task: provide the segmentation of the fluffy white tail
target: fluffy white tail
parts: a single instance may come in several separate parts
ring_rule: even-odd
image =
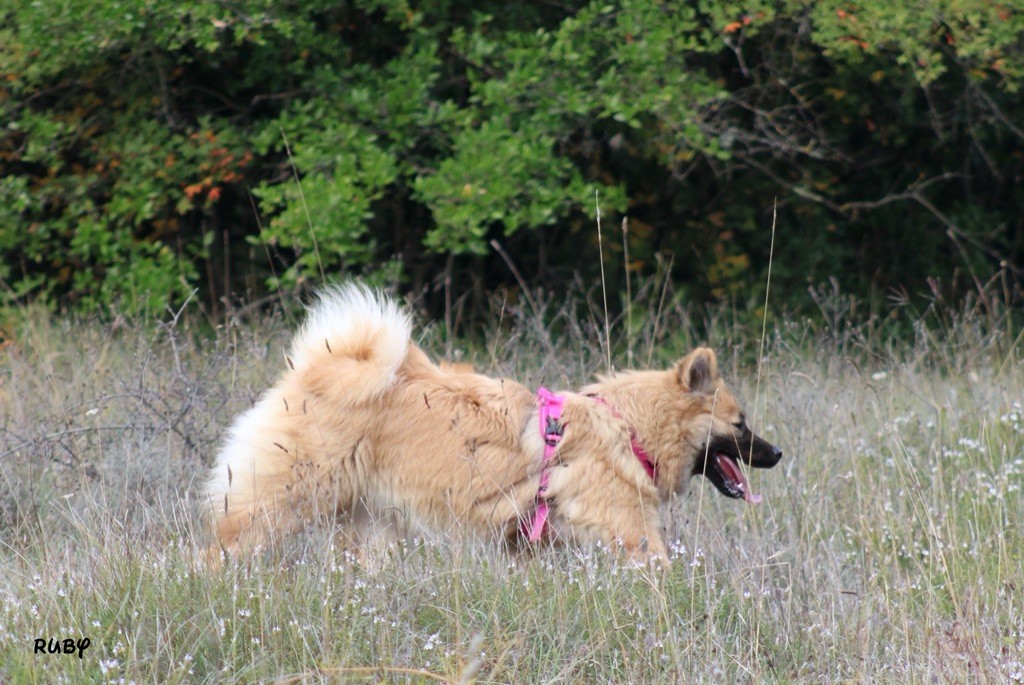
[[[353,405],[373,399],[392,386],[396,373],[406,356],[411,334],[411,319],[397,304],[378,292],[357,283],[325,288],[311,308],[304,324],[293,340],[290,359],[296,373],[300,374],[306,391],[328,397],[337,403]]]

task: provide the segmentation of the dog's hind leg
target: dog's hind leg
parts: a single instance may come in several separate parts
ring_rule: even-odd
[[[233,556],[274,542],[273,537],[291,534],[301,526],[304,519],[303,512],[305,508],[296,496],[294,479],[285,474],[268,475],[251,472],[240,474],[230,473],[225,491],[211,491],[209,505],[216,542],[210,554]]]
[[[242,554],[262,546],[272,546],[319,519],[333,520],[350,518],[357,498],[356,487],[358,468],[355,464],[304,458],[294,447],[288,451],[273,441],[268,449],[262,440],[233,444],[221,454],[219,464],[207,486],[208,510],[211,516],[216,542],[211,554]]]

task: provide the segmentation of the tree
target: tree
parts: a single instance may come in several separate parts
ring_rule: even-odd
[[[0,23],[0,237],[0,278],[13,298],[41,298],[90,310],[162,308],[199,288],[211,308],[228,295],[288,290],[344,272],[421,287],[442,271],[461,288],[483,291],[510,279],[492,244],[496,239],[524,277],[552,283],[597,272],[595,219],[598,204],[611,225],[628,214],[630,270],[643,273],[673,253],[674,277],[693,299],[754,296],[765,281],[771,208],[778,202],[779,237],[773,277],[788,304],[798,305],[806,286],[836,275],[847,290],[865,294],[889,288],[923,289],[926,281],[965,271],[974,289],[1000,272],[1018,290],[1024,251],[1021,131],[1024,13],[1014,5],[978,0],[952,0],[898,7],[877,0],[566,3],[558,5],[385,0],[286,3],[252,0],[234,5],[163,0],[74,1],[66,3],[14,3]]]

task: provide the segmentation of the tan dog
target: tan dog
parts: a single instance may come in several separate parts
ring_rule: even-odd
[[[741,460],[755,467],[774,467],[782,452],[749,432],[739,406],[719,376],[714,352],[697,348],[666,371],[621,372],[561,398],[562,417],[549,422],[550,461],[546,461],[537,395],[517,382],[478,375],[463,364],[451,369],[436,365],[410,340],[411,320],[394,303],[366,288],[352,285],[326,289],[293,342],[289,369],[255,406],[236,419],[205,487],[220,549],[226,553],[272,542],[272,538],[296,531],[321,514],[339,518],[350,542],[360,546],[377,537],[429,532],[491,536],[517,544],[525,537],[619,545],[632,560],[667,559],[659,507],[672,493],[684,491],[692,475],[704,474],[727,496],[756,502],[738,465]],[[545,521],[536,514],[538,506],[550,510]]]

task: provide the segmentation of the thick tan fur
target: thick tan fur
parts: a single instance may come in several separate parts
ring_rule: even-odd
[[[516,540],[536,503],[543,451],[535,392],[513,381],[486,377],[461,364],[454,369],[436,365],[410,339],[409,318],[384,297],[356,285],[326,291],[296,338],[285,374],[253,408],[238,417],[205,487],[218,548],[229,554],[267,544],[299,529],[320,515],[337,518],[351,543],[361,545],[383,532],[396,535],[428,531]],[[617,373],[565,397],[563,438],[551,466],[549,535],[557,540],[618,545],[632,560],[667,559],[660,509],[667,497],[686,488],[710,435],[729,434],[742,419],[740,408],[719,377],[714,352],[698,348],[667,370]],[[653,482],[631,451],[631,428],[657,466],[658,482]],[[598,394],[610,407],[590,397]]]

